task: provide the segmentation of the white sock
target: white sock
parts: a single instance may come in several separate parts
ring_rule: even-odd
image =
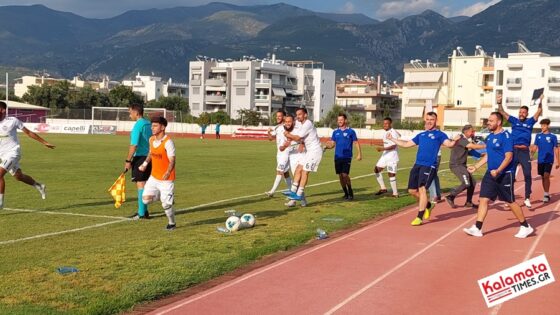
[[[175,225],[175,218],[174,211],[173,207],[170,208],[165,210],[165,213],[168,219],[169,224],[171,225]]]
[[[304,187],[299,187],[297,191],[297,195],[299,196],[303,196],[304,192]]]
[[[544,196],[548,197],[549,196],[549,192],[544,192]],[[1,196],[1,195],[0,195]],[[1,198],[1,197],[0,197]]]
[[[291,189],[291,191],[295,193],[296,192],[297,192],[299,184],[300,183],[294,182],[292,182]]]
[[[389,180],[393,195],[398,195],[397,185],[396,178],[397,177],[389,177]]]
[[[0,209],[1,209],[3,208],[4,194],[0,194]]]
[[[381,173],[375,173],[375,178],[376,176],[377,181],[379,184],[381,189],[384,190],[386,189],[386,187],[384,183],[383,177]]]
[[[278,187],[282,179],[283,175],[276,175],[276,176],[272,189],[271,188],[270,193],[274,193]]]
[[[288,189],[291,187],[292,183],[292,178],[290,177],[285,178],[287,177],[284,178],[287,185]]]

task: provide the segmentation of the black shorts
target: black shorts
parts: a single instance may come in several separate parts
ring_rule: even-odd
[[[498,199],[508,203],[512,203],[515,201],[514,190],[514,184],[512,172],[508,172],[501,174],[495,178],[492,177],[488,171],[484,176],[482,180],[480,191],[480,198],[487,198],[495,201],[497,197]]]
[[[410,172],[408,185],[408,189],[417,189],[420,187],[424,187],[428,188],[431,184],[435,176],[436,176],[437,170],[435,166],[426,166],[415,164]]]
[[[553,163],[538,163],[538,175],[542,176],[546,173],[549,173],[549,175],[552,171]]]
[[[352,159],[351,158],[349,159],[336,159],[334,160],[335,166],[335,170],[336,174],[342,174],[340,173],[349,174],[350,172],[351,163]]]
[[[151,162],[148,165],[144,173],[139,170],[139,168],[146,159],[148,157],[144,156],[134,156],[132,160],[132,181],[135,182],[143,182],[147,181],[150,176],[152,167]]]

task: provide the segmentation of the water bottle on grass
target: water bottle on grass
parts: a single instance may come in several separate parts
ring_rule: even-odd
[[[319,228],[315,231],[317,232],[317,236],[316,238],[320,240],[322,240],[328,238],[328,235],[326,231],[320,228]]]

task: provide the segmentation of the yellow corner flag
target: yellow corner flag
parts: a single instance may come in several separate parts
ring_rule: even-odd
[[[117,179],[114,183],[108,190],[108,191],[112,196],[115,201],[115,208],[119,208],[125,201],[125,193],[126,189],[125,182],[126,184],[125,172],[123,172]]]

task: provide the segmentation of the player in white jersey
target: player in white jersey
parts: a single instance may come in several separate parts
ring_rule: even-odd
[[[285,136],[290,140],[301,142],[302,140],[306,151],[304,156],[300,158],[295,173],[291,189],[290,199],[295,200],[303,200],[304,189],[308,182],[308,177],[310,172],[317,172],[320,163],[322,158],[323,150],[317,131],[312,122],[307,119],[308,115],[306,108],[298,108],[296,112],[297,120],[301,123],[301,127],[297,129],[297,132],[290,133],[286,131]]]
[[[304,157],[306,152],[304,144],[295,141],[291,141],[287,140],[285,144],[279,149],[282,151],[289,151],[289,162],[291,171],[293,176],[295,176],[295,172],[299,163],[300,159]],[[301,123],[295,120],[294,116],[290,114],[287,114],[284,119],[284,130],[288,132],[296,134],[301,127]],[[289,200],[285,205],[289,207],[293,207],[297,204],[295,200]],[[301,201],[301,206],[305,207],[308,204],[305,198],[305,194],[303,194],[303,198]],[[282,193],[288,196],[291,195],[291,184],[289,189]]]
[[[383,169],[387,168],[387,171],[392,191],[392,196],[397,197],[399,196],[397,188],[396,175],[399,160],[398,151],[398,146],[393,142],[389,140],[387,136],[390,134],[393,139],[397,139],[400,138],[400,134],[396,130],[392,128],[392,120],[390,117],[386,117],[383,122],[384,135],[383,136],[383,146],[378,146],[376,151],[383,152],[377,163],[374,170],[376,179],[380,186],[380,190],[374,195],[381,195],[387,193],[387,189],[384,182],[383,177],[381,173]]]
[[[14,117],[7,117],[7,104],[0,101],[0,210],[3,206],[5,187],[5,181],[4,176],[8,172],[17,180],[32,186],[36,188],[41,194],[42,199],[46,199],[46,185],[37,182],[31,177],[23,173],[19,165],[21,157],[21,149],[17,134],[17,129],[19,129],[32,139],[36,140],[52,150],[56,147],[49,143],[35,133],[27,129],[20,120]]]
[[[272,187],[270,191],[265,192],[266,196],[272,197],[281,182],[282,178],[284,178],[288,188],[288,190],[291,186],[291,180],[289,172],[290,166],[290,150],[281,150],[281,147],[288,141],[284,135],[284,122],[285,112],[282,110],[278,110],[276,113],[276,119],[277,125],[273,128],[268,128],[268,137],[271,142],[274,138],[276,141],[277,151],[276,160],[277,158],[276,175],[275,180]]]

